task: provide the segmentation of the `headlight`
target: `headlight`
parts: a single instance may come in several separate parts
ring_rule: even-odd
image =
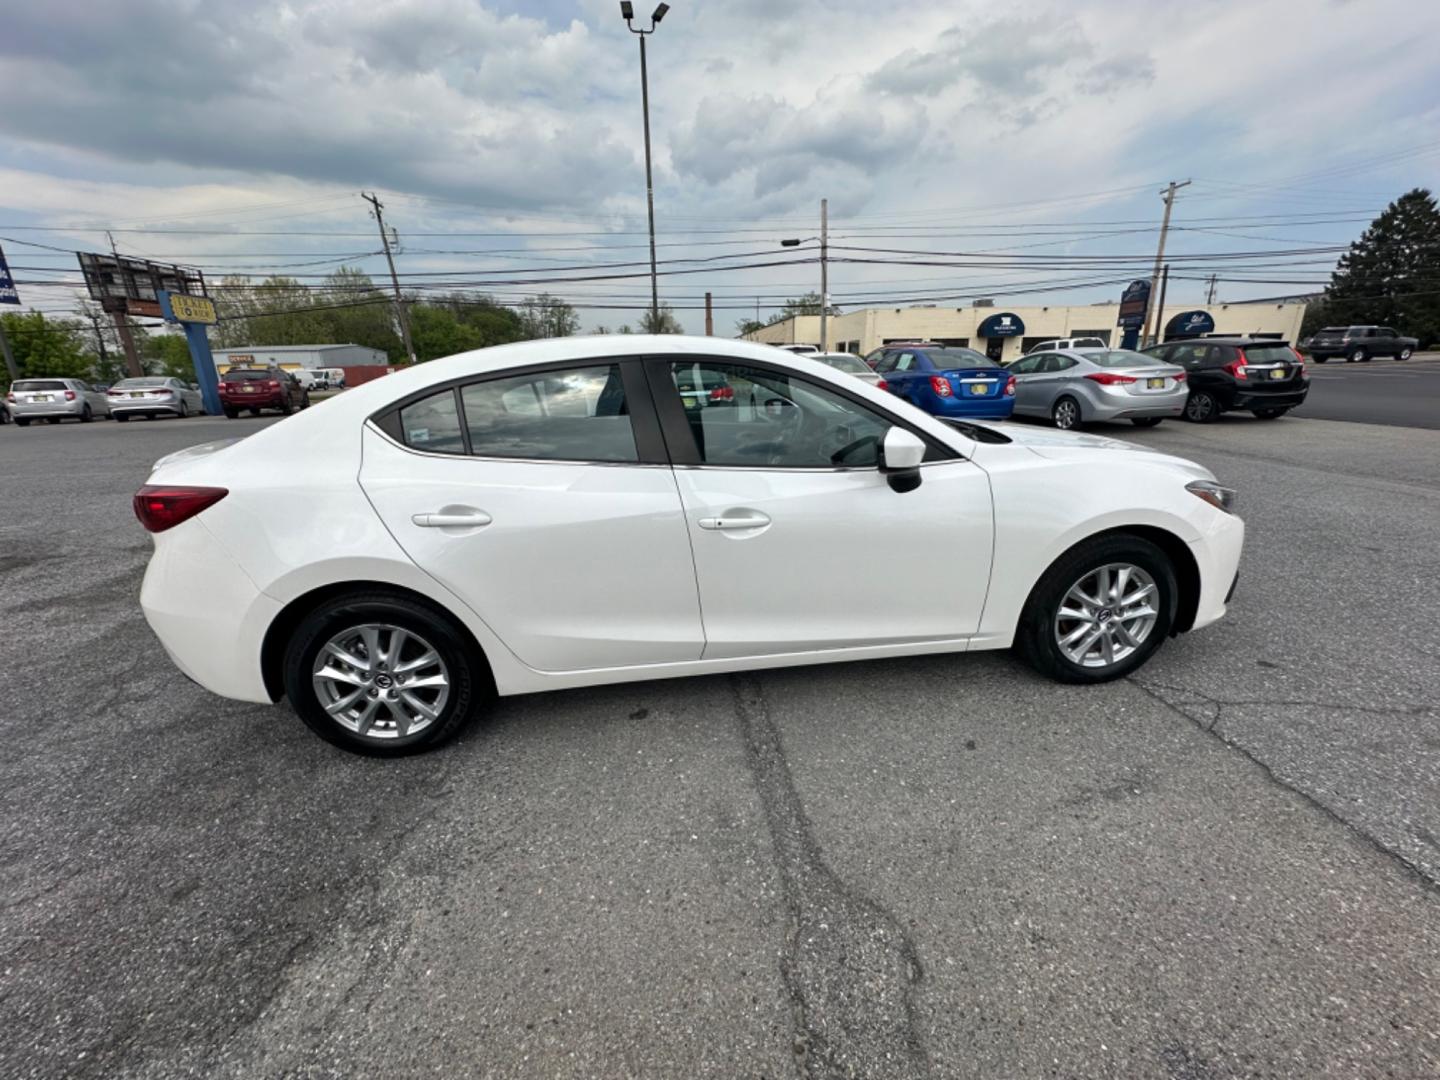
[[[1188,491],[1226,513],[1233,513],[1236,501],[1236,491],[1211,481],[1196,480],[1185,485]]]

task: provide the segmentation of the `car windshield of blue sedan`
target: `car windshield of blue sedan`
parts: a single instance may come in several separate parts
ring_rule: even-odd
[[[925,350],[925,354],[938,370],[949,370],[963,368],[998,368],[1002,366],[976,350],[956,347],[957,348],[933,349]]]
[[[1141,353],[1128,350],[1085,350],[1080,353],[1085,359],[1098,366],[1106,368],[1125,368],[1155,366],[1163,364],[1158,358]]]

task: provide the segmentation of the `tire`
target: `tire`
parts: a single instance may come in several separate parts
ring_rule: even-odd
[[[1054,426],[1062,430],[1072,430],[1079,427],[1082,422],[1082,413],[1078,401],[1069,395],[1064,395],[1056,400],[1052,406],[1051,413],[1051,420]]]
[[[1279,407],[1275,408],[1264,408],[1252,410],[1254,415],[1259,419],[1266,420],[1273,420],[1282,417],[1291,410],[1289,407]]]
[[[1152,428],[1157,426],[1163,421],[1164,417],[1146,417],[1144,418],[1132,418],[1131,421],[1134,426],[1142,428]]]
[[[225,417],[232,420],[239,418],[239,410],[228,407],[224,407],[223,412]]]
[[[259,416],[261,411],[259,407],[253,407],[248,410],[251,416]]]
[[[304,410],[309,408],[311,403],[308,392],[303,395],[302,396],[300,408]]]
[[[1219,403],[1213,395],[1206,391],[1196,391],[1192,390],[1185,405],[1183,415],[1186,420],[1195,423],[1211,423],[1222,413]]]
[[[178,419],[184,419],[188,417],[189,413],[187,404],[182,400],[180,404],[178,415]]]
[[[1396,355],[1396,359],[1399,361],[1407,361],[1411,358],[1413,350],[1407,347],[1408,348],[1402,348]]]
[[[1370,358],[1364,349],[1355,349],[1347,357],[1347,362],[1368,362]]]
[[[1120,533],[1085,540],[1061,556],[1042,576],[1032,591],[1018,625],[1014,648],[1021,658],[1039,673],[1060,682],[1086,684],[1109,681],[1129,674],[1145,663],[1169,634],[1178,605],[1178,585],[1171,561],[1159,547],[1141,538]],[[1119,564],[1132,567],[1132,577],[1136,568],[1150,579],[1157,603],[1148,604],[1154,618],[1141,635],[1142,617],[1124,618],[1109,604],[1096,610],[1104,614],[1101,621],[1063,619],[1059,614],[1073,586],[1083,585],[1098,569]],[[1076,662],[1061,646],[1058,639],[1083,626],[1118,624],[1134,628],[1140,645],[1108,665],[1097,655],[1097,665]],[[1111,583],[1118,585],[1119,572],[1111,571]],[[1132,603],[1126,610],[1138,611],[1140,606]]]
[[[476,711],[481,699],[489,696],[490,683],[483,659],[458,624],[448,614],[408,598],[377,589],[326,600],[299,622],[287,644],[284,656],[284,684],[290,703],[303,722],[321,738],[348,751],[378,757],[397,757],[431,750],[451,738]],[[339,662],[332,666],[371,681],[356,688],[364,692],[353,708],[367,707],[367,697],[377,702],[368,707],[374,725],[367,734],[352,729],[328,712],[319,695],[330,691],[315,684],[317,658],[333,639],[359,633],[368,624],[401,629],[413,637],[401,657],[427,649],[438,657],[438,663],[419,669],[432,681],[438,671],[448,682],[443,696],[429,699],[439,705],[438,714],[417,731],[401,735],[391,707],[403,709],[403,701],[391,706],[392,696],[406,692],[387,681],[385,690],[376,685],[383,679],[400,680],[393,663],[387,666],[368,658],[380,671],[370,670],[368,676]],[[394,638],[381,629],[376,640],[382,649],[391,648]],[[350,687],[350,681],[329,680],[330,689]],[[360,658],[362,645],[347,645],[347,651]],[[420,693],[440,695],[439,689],[428,687]]]
[[[282,415],[287,416],[291,415],[295,411],[288,395],[282,397],[279,410]]]
[[[80,417],[81,423],[92,423],[94,419],[93,412],[90,406],[88,404],[84,406]]]

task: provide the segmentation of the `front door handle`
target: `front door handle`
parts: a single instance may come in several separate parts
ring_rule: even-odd
[[[761,528],[770,524],[771,520],[768,516],[757,512],[750,512],[743,514],[727,514],[717,517],[700,518],[698,522],[700,528],[710,530],[740,530]]]
[[[453,511],[416,514],[412,516],[412,523],[417,526],[431,528],[443,528],[450,527],[471,528],[489,525],[493,520],[489,514],[479,510]]]

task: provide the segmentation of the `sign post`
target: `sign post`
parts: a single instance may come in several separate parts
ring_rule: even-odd
[[[1131,282],[1125,289],[1120,302],[1117,326],[1124,328],[1120,347],[1127,350],[1135,350],[1139,343],[1139,333],[1146,320],[1151,292],[1151,283],[1144,279],[1138,279]]]
[[[162,317],[168,322],[180,324],[184,331],[206,412],[211,415],[219,415],[224,411],[219,396],[217,372],[209,344],[207,327],[219,322],[213,301],[206,297],[159,290],[156,293]]]
[[[0,249],[0,304],[10,304],[19,305],[20,301],[2,249]],[[3,323],[0,323],[0,348],[11,382],[19,378],[19,371],[4,330]]]

